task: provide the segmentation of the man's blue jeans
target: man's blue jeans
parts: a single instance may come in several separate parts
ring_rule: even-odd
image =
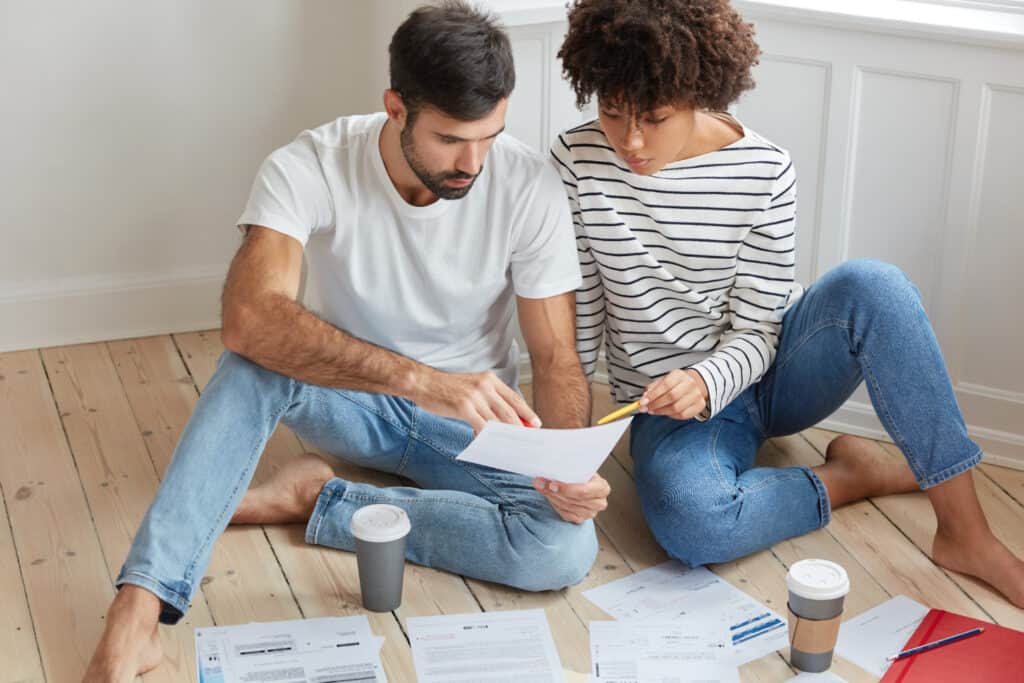
[[[349,525],[353,512],[366,504],[387,503],[403,507],[411,518],[412,530],[407,543],[407,558],[412,562],[527,590],[558,589],[581,581],[596,558],[597,544],[592,521],[578,525],[564,522],[526,477],[454,460],[474,437],[466,422],[436,416],[401,398],[308,385],[263,368],[231,352],[225,352],[180,439],[171,464],[135,538],[116,583],[140,585],[162,599],[161,622],[174,623],[183,615],[208,563],[213,544],[225,528],[247,488],[266,443],[280,421],[323,450],[355,464],[403,476],[420,486],[384,488],[332,478],[322,489],[306,531],[306,542],[354,551]]]
[[[980,448],[969,439],[935,335],[914,286],[897,268],[871,259],[847,262],[820,278],[785,315],[776,360],[764,377],[708,422],[674,420],[663,416],[639,415],[632,424],[631,445],[640,500],[648,522],[658,542],[672,556],[692,566],[729,561],[826,525],[832,515],[826,489],[814,472],[808,467],[769,468],[753,466],[757,450],[767,438],[796,433],[815,425],[839,408],[863,380],[882,424],[904,454],[922,489],[930,488],[972,468],[981,458]]]

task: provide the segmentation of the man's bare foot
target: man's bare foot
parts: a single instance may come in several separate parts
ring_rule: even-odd
[[[813,468],[826,487],[831,506],[835,508],[867,498],[919,490],[919,485],[905,460],[891,456],[878,444],[871,440],[851,435],[842,435],[830,442],[826,452],[826,464]]]
[[[932,554],[933,560],[939,565],[948,569],[975,577],[989,584],[1017,607],[1024,609],[1024,562],[1018,558],[991,532],[970,535],[962,534],[963,538],[953,538],[939,530],[933,541]]]
[[[320,457],[311,453],[304,453],[283,467],[266,482],[248,490],[231,519],[231,524],[256,524],[306,522],[312,514],[317,498],[325,483],[334,477],[333,469]]]
[[[132,585],[123,585],[107,613],[105,630],[83,678],[83,683],[120,683],[133,681],[137,675],[155,668],[163,658],[158,627],[160,602],[157,597],[145,589]]]

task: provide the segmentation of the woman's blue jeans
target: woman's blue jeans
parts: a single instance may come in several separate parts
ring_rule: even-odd
[[[182,435],[167,473],[133,543],[116,585],[133,584],[149,590],[164,602],[160,621],[174,624],[185,612],[208,563],[213,544],[225,528],[247,488],[268,439],[280,421],[323,450],[355,464],[403,476],[421,487],[379,487],[332,478],[322,489],[306,529],[306,542],[347,550],[355,549],[349,526],[352,515],[359,507],[380,502],[405,508],[412,522],[406,553],[409,561],[527,590],[559,589],[583,579],[598,553],[593,523],[573,524],[563,521],[527,477],[455,460],[474,436],[467,422],[435,416],[402,398],[309,385],[263,368],[231,352],[225,352]]]
[[[832,515],[826,489],[814,472],[808,467],[771,468],[754,466],[756,452],[767,438],[801,432],[826,418],[844,403],[863,380],[879,419],[903,453],[922,489],[930,488],[972,468],[981,458],[980,448],[970,440],[935,336],[915,287],[898,268],[873,260],[848,261],[820,278],[785,315],[776,360],[764,377],[713,418],[703,422],[640,414],[632,423],[631,446],[640,501],[653,534],[670,555],[692,566],[729,561],[826,525]]]

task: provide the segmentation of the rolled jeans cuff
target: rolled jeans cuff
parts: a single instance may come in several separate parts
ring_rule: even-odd
[[[982,451],[979,449],[975,454],[938,472],[934,473],[919,481],[919,484],[923,491],[943,483],[975,467],[982,460]]]
[[[328,481],[321,490],[316,501],[313,512],[307,524],[305,535],[305,543],[318,545],[319,532],[334,499],[343,497],[346,490],[346,486],[343,480],[336,478]]]
[[[179,621],[190,606],[190,596],[169,588],[157,579],[148,575],[133,571],[120,574],[115,583],[116,588],[121,588],[125,583],[140,587],[154,594],[161,602],[161,609],[159,617],[160,623],[174,625]]]
[[[826,487],[820,479],[811,468],[801,465],[799,469],[803,470],[814,486],[818,496],[818,507],[820,522],[819,528],[827,526],[831,520],[831,506]]]

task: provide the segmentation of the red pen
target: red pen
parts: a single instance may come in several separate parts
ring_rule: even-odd
[[[520,420],[523,426],[530,428],[536,428],[531,424],[526,421],[520,417]]]

